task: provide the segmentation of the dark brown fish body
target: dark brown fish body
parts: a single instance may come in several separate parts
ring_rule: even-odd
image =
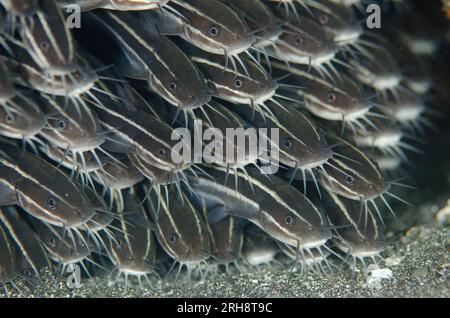
[[[384,150],[399,147],[399,144],[404,135],[401,128],[394,122],[388,119],[376,119],[372,121],[376,127],[364,127],[364,130],[360,129],[352,138],[355,143],[358,147],[366,147],[373,148],[373,147]]]
[[[253,45],[255,48],[262,48],[273,44],[278,38],[282,32],[281,26],[280,26],[272,12],[263,2],[256,0],[249,0],[245,1],[235,0],[222,0],[222,1],[244,17],[251,31],[259,31],[254,34],[257,39]]]
[[[291,104],[287,102],[278,102],[283,106],[281,107],[273,102],[267,102],[268,111],[261,110],[257,112],[255,116],[250,108],[245,109],[245,116],[256,128],[267,128],[267,133],[261,131],[260,134],[272,141],[270,147],[276,147],[278,152],[280,162],[292,168],[306,169],[310,169],[321,166],[324,163],[331,157],[332,152],[325,139],[324,133],[313,121],[313,120],[298,110]],[[271,129],[278,129],[279,140],[272,140]]]
[[[180,49],[170,40],[165,36],[156,34],[153,30],[147,30],[152,26],[148,26],[139,19],[127,13],[108,13],[98,13],[94,16],[95,20],[102,24],[113,35],[115,40],[122,48],[124,55],[120,60],[118,68],[123,76],[147,81],[150,89],[162,97],[171,104],[180,108],[189,109],[200,107],[211,99],[204,78],[198,69]],[[136,30],[142,31],[137,34]]]
[[[409,127],[413,126],[418,123],[421,116],[426,112],[426,108],[423,99],[418,95],[411,92],[407,94],[402,92],[398,92],[398,98],[393,97],[389,96],[379,102],[384,106],[380,110],[386,115],[387,115],[402,125]]]
[[[29,213],[39,219],[55,226],[71,228],[82,225],[96,213],[88,199],[75,183],[74,183],[61,171],[44,160],[32,154],[25,152],[23,156],[19,154],[11,152],[1,158],[0,163],[2,167],[0,174],[0,184],[10,196],[10,200],[21,207]]]
[[[246,122],[238,115],[234,113],[224,106],[215,101],[210,104],[214,109],[206,108],[203,113],[199,112],[196,116],[201,122],[203,135],[207,130],[220,132],[222,139],[215,139],[215,141],[220,143],[223,147],[223,153],[214,153],[214,157],[209,159],[216,164],[233,168],[243,167],[249,164],[255,163],[258,158],[258,152],[255,145],[251,145],[249,134],[245,135],[245,143],[243,144],[235,141],[235,135],[231,136],[227,134],[227,130],[233,129],[233,131],[244,131],[248,128]],[[205,147],[209,147],[210,143],[206,143]],[[226,158],[231,154],[233,158]],[[206,161],[207,158],[201,158]],[[226,160],[228,159],[232,159],[232,161]]]
[[[357,58],[351,57],[348,58],[348,63],[352,66],[353,70],[352,73],[355,78],[365,84],[377,90],[393,89],[399,84],[402,79],[402,75],[399,68],[398,64],[389,51],[378,48],[374,48],[366,54],[360,54]]]
[[[182,18],[175,16],[170,20],[166,22],[166,26],[161,27],[164,34],[164,27],[171,26],[172,30],[175,23],[179,28],[171,33],[177,33],[187,41],[203,50],[213,54],[233,56],[247,50],[254,43],[255,38],[246,22],[233,10],[225,4],[217,0],[172,0],[169,5],[180,14]]]
[[[33,99],[32,96],[28,96],[24,94],[17,94],[17,95],[4,104],[0,106],[0,134],[9,138],[18,139],[31,140],[39,133],[43,130],[47,123],[46,117],[40,108]]]
[[[169,203],[164,196],[159,197],[154,191],[148,201],[148,213],[150,214],[155,225],[155,233],[158,241],[168,255],[182,264],[196,264],[207,259],[210,255],[211,245],[207,226],[200,212],[194,206],[190,200],[185,194],[181,193],[182,199],[175,193],[176,189],[172,188],[169,192],[169,196],[172,200]]]
[[[289,18],[284,25],[284,31],[277,40],[274,46],[268,47],[268,51],[277,58],[283,61],[298,64],[317,66],[332,60],[337,52],[337,46],[334,44],[332,36],[313,20],[303,16],[302,19]]]
[[[0,223],[0,284],[4,286],[8,283],[14,280],[18,275],[15,262],[15,250],[14,243],[9,232],[7,228]]]
[[[329,0],[325,1],[317,2],[309,2],[307,6],[306,14],[311,17],[326,30],[333,35],[334,42],[341,46],[357,42],[363,31],[361,24],[357,19],[352,8],[345,5],[336,3]]]
[[[108,144],[105,148],[118,153],[134,154],[139,158],[141,163],[147,165],[154,166],[159,169],[171,172],[187,169],[191,164],[188,162],[174,150],[175,146],[182,140],[182,136],[172,127],[166,123],[144,111],[128,109],[116,101],[101,94],[96,95],[103,104],[93,103],[101,121],[104,127],[112,132],[115,141]],[[184,142],[187,149],[190,145]],[[145,173],[145,168],[140,170]]]
[[[247,174],[239,172],[230,172],[225,168],[213,167],[204,169],[216,180],[214,181],[209,178],[200,177],[194,180],[190,180],[190,185],[199,196],[216,203],[215,213],[218,220],[228,214],[249,220],[276,239],[291,245],[308,248],[324,244],[330,236],[330,231],[326,229],[325,219],[319,209],[314,205],[300,192],[281,179],[273,175],[268,178],[256,171],[247,168]]]
[[[244,223],[240,219],[233,216],[228,216],[217,222],[209,222],[208,217],[209,211],[215,207],[214,205],[210,206],[207,201],[201,198],[199,199],[193,199],[196,206],[202,213],[206,221],[211,241],[211,250],[215,263],[227,265],[239,261],[242,256],[242,249],[244,241]]]
[[[79,263],[81,262],[90,255],[90,250],[84,238],[68,231],[66,233],[63,228],[53,226],[34,218],[30,218],[29,220],[34,231],[37,235],[47,251],[48,257],[52,260],[63,265],[63,271],[67,265]]]
[[[272,63],[272,67],[284,71],[288,70],[292,73],[289,78],[292,84],[304,88],[302,89],[294,89],[294,92],[303,99],[306,109],[316,116],[323,119],[333,121],[342,121],[351,122],[365,116],[369,111],[373,104],[368,100],[364,91],[359,83],[344,75],[343,75],[334,82],[323,78],[315,72],[310,72],[301,68],[286,68],[283,64],[277,63]]]
[[[113,162],[107,159],[103,168],[95,172],[94,179],[106,187],[111,189],[120,190],[130,188],[142,181],[144,177],[129,160],[125,157],[118,159],[118,162]]]
[[[333,239],[334,244],[343,252],[358,258],[371,257],[380,253],[385,248],[385,244],[383,234],[384,231],[383,226],[379,218],[372,209],[368,209],[366,215],[362,210],[359,202],[347,199],[339,196],[335,194],[329,193],[326,200],[327,204],[327,214],[333,226],[337,226],[336,234]]]
[[[30,23],[24,24],[21,34],[24,46],[30,53],[35,63],[48,75],[63,75],[73,71],[76,54],[75,42],[70,30],[66,26],[66,19],[54,0],[40,1],[38,9],[32,17]]]
[[[44,138],[48,140],[51,144],[63,149],[82,152],[95,149],[105,142],[106,136],[101,133],[100,123],[95,112],[85,105],[80,105],[73,100],[66,101],[61,97],[42,96],[43,105],[47,114],[51,114],[57,119],[48,119],[48,126],[40,133]]]
[[[38,278],[40,275],[40,271],[44,268],[50,268],[50,263],[47,257],[46,252],[37,237],[33,232],[30,227],[15,208],[2,208],[0,211],[0,221],[11,235],[11,239],[16,245],[17,256],[16,257],[16,265],[20,274],[27,278]]]
[[[350,199],[355,200],[372,200],[378,197],[388,191],[390,186],[384,179],[378,167],[368,158],[366,154],[351,144],[336,136],[332,135],[327,135],[327,141],[331,144],[338,145],[332,149],[336,153],[343,156],[334,155],[329,161],[330,165],[324,167],[328,177],[321,173],[321,184],[328,190]]]
[[[128,193],[124,196],[125,208],[125,213],[118,213],[118,218],[111,224],[114,226],[111,230],[115,239],[109,239],[108,248],[108,252],[118,270],[126,275],[134,275],[138,276],[150,274],[155,271],[153,267],[154,263],[156,249],[155,240],[152,231],[152,225],[143,208],[139,203],[139,199],[132,193]]]
[[[278,87],[277,83],[257,64],[244,58],[241,59],[243,65],[235,69],[229,62],[228,64],[220,57],[212,55],[200,54],[198,55],[192,55],[192,59],[204,74],[210,84],[214,89],[214,93],[216,97],[235,103],[246,104],[262,104],[273,97]]]

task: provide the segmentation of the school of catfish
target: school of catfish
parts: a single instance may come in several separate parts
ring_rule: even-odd
[[[439,111],[427,105],[433,83],[432,58],[442,38],[430,25],[427,34],[415,27],[417,13],[423,25],[431,24],[430,17],[410,1],[393,1],[383,6],[383,13],[392,17],[391,24],[370,31],[365,25],[365,2],[337,0],[77,0],[0,0],[0,286],[6,293],[19,292],[16,282],[23,279],[31,288],[38,283],[43,267],[61,276],[78,264],[85,278],[105,274],[118,284],[155,288],[162,282],[205,279],[222,271],[232,272],[284,261],[294,273],[310,270],[330,275],[339,270],[364,271],[370,262],[383,262],[385,220],[394,215],[396,206],[408,203],[396,190],[409,187],[399,173],[413,154],[422,152],[420,146]],[[278,151],[277,174],[264,174],[265,157],[225,136],[219,143],[230,148],[239,160],[232,162],[198,163],[181,159],[175,149],[179,127],[194,133],[201,129],[276,128],[280,137],[268,147]],[[75,3],[81,10],[81,29],[67,27],[68,8]],[[258,137],[272,139],[270,133]]]

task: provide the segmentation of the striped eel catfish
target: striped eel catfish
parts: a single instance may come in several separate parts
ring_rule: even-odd
[[[403,127],[410,131],[418,131],[423,133],[423,126],[434,128],[433,124],[423,115],[427,114],[436,114],[430,109],[426,108],[424,98],[410,91],[406,91],[404,92],[396,92],[396,94],[387,94],[386,98],[381,98],[378,102],[379,108],[382,113],[393,119]]]
[[[240,60],[239,54],[243,52],[250,56],[249,50],[256,38],[243,18],[231,8],[218,0],[172,0],[168,5],[178,13],[172,14],[159,15],[155,18],[158,20],[158,30],[162,34],[178,35],[191,44],[207,52],[224,56],[226,60]],[[148,19],[153,18],[149,14]]]
[[[38,105],[33,99],[33,95],[27,95],[24,93],[18,93],[2,105],[0,103],[0,135],[14,139],[21,140],[23,145],[28,144],[36,151],[34,142],[40,142],[37,138],[38,134],[46,127],[48,118],[42,111]]]
[[[40,241],[44,246],[47,252],[48,257],[53,261],[57,263],[57,268],[56,273],[62,276],[68,271],[72,271],[72,266],[76,264],[81,266],[89,277],[91,276],[84,262],[87,261],[95,264],[95,262],[89,258],[91,252],[86,239],[84,238],[82,233],[76,235],[59,227],[56,227],[32,217],[28,217],[29,222],[34,231],[38,236]]]
[[[2,191],[0,193],[0,204],[5,205],[18,205],[28,213],[45,222],[64,229],[77,232],[76,227],[84,225],[95,213],[95,208],[80,188],[61,171],[41,158],[25,151],[22,155],[17,150],[7,151],[2,149],[0,160],[0,187]]]
[[[123,211],[124,207],[123,195],[122,194],[123,190],[129,189],[140,182],[144,180],[144,175],[135,167],[127,156],[114,154],[116,160],[114,161],[106,159],[103,168],[95,171],[93,177],[93,179],[104,187],[103,194],[109,193],[110,203],[110,209],[115,201],[119,212]]]
[[[197,119],[201,121],[201,130],[195,130],[194,133],[198,134],[198,138],[202,138],[208,129],[215,132],[219,133],[222,138],[218,137],[213,139],[224,148],[219,152],[214,152],[210,158],[201,158],[209,163],[213,163],[233,169],[241,169],[245,170],[245,166],[249,164],[256,164],[258,157],[258,151],[250,143],[250,137],[247,133],[244,137],[245,143],[235,142],[235,133],[231,136],[227,133],[227,129],[232,129],[237,133],[239,131],[244,131],[248,128],[248,124],[237,114],[231,111],[220,103],[213,101],[210,108],[205,108],[203,113],[199,112],[196,115]],[[205,153],[206,147],[210,147],[211,143],[207,143],[201,151],[202,155]],[[227,158],[231,154],[233,158]],[[233,159],[230,161],[227,159]]]
[[[403,46],[398,47],[394,45],[392,45],[393,54],[400,57],[398,59],[399,67],[401,68],[403,77],[403,82],[404,86],[419,95],[425,94],[431,89],[433,81],[433,77],[431,73],[430,63],[425,59],[421,58],[407,47]],[[414,65],[414,67],[410,66]]]
[[[405,139],[412,136],[403,131],[400,126],[390,119],[383,119],[379,118],[374,120],[375,127],[368,127],[363,131],[358,130],[356,135],[352,136],[348,139],[353,140],[356,146],[363,148],[375,148],[386,154],[393,156],[398,156],[405,160],[408,158],[403,150],[409,150],[415,152],[420,153],[420,149],[408,143]]]
[[[135,79],[146,80],[150,89],[165,99],[169,103],[182,109],[188,110],[200,107],[210,101],[211,97],[204,78],[198,69],[180,49],[170,40],[165,36],[157,34],[150,22],[146,23],[129,13],[99,12],[91,15],[97,23],[105,28],[112,34],[114,39],[120,46],[122,51],[121,56],[117,63],[118,69],[123,76]]]
[[[334,42],[340,46],[351,44],[355,45],[363,32],[361,21],[358,21],[352,9],[347,6],[333,2],[332,0],[324,0],[319,2],[315,1],[306,1],[307,5],[307,10],[304,12],[311,17],[326,30],[333,35]]]
[[[359,83],[344,75],[340,75],[334,82],[322,78],[316,73],[297,67],[293,67],[289,68],[281,63],[273,62],[272,68],[284,72],[291,71],[290,80],[295,86],[289,88],[288,84],[284,89],[294,92],[300,98],[305,108],[315,116],[328,121],[333,121],[342,122],[343,129],[347,123],[353,131],[355,126],[363,128],[362,122],[370,122],[369,116],[374,115],[370,110],[373,105],[369,97],[368,98],[362,87]],[[302,89],[297,88],[302,87]]]
[[[366,51],[365,54],[352,55],[350,54],[347,58],[348,63],[350,66],[352,75],[360,82],[373,88],[383,94],[386,94],[386,91],[393,91],[398,88],[402,78],[402,74],[397,62],[396,61],[389,51],[381,47],[373,47],[370,51]]]
[[[0,208],[0,221],[10,234],[13,242],[15,242],[17,251],[16,256],[16,266],[18,269],[18,275],[27,279],[39,279],[41,270],[45,268],[50,268],[51,266],[45,250],[38,238],[16,208],[12,207]]]
[[[342,122],[343,128],[347,124],[353,131],[356,127],[365,127],[361,124],[365,122],[370,124],[370,116],[376,116],[371,110],[373,103],[370,96],[368,96],[361,85],[346,75],[340,75],[335,82],[321,78],[317,73],[309,72],[303,68],[288,68],[284,65],[279,63],[272,63],[272,67],[278,70],[291,72],[290,80],[295,86],[290,89],[288,85],[284,88],[291,91],[301,98],[305,108],[315,116],[328,121]],[[302,87],[306,89],[297,88]]]
[[[30,22],[23,25],[20,30],[21,40],[17,42],[24,47],[41,70],[43,70],[44,74],[50,78],[59,75],[64,75],[73,71],[75,65],[76,51],[75,42],[71,32],[66,26],[66,19],[54,0],[39,1],[38,9],[32,17]]]
[[[208,215],[210,210],[214,210],[215,205],[210,202],[201,197],[197,199],[194,195],[191,199],[195,206],[202,214],[206,222],[211,242],[211,251],[213,260],[213,264],[225,267],[227,273],[230,265],[234,265],[239,269],[238,263],[242,257],[242,249],[244,241],[244,222],[240,219],[233,216],[228,216],[217,222],[210,222]]]
[[[7,296],[9,293],[7,285],[11,284],[15,290],[20,291],[14,282],[18,275],[17,271],[15,253],[16,246],[14,246],[14,242],[10,234],[8,229],[0,221],[0,288],[2,286]]]
[[[260,136],[270,141],[270,149],[277,149],[278,159],[281,163],[293,169],[291,176],[291,181],[296,175],[301,170],[304,182],[304,188],[306,193],[306,175],[308,171],[315,181],[314,170],[320,169],[324,172],[323,166],[332,155],[331,147],[327,144],[323,131],[308,117],[289,103],[282,103],[282,108],[272,103],[267,105],[269,110],[268,112],[257,112],[254,117],[250,109],[242,109],[241,114],[253,125],[258,128],[267,128],[267,133],[261,131]],[[272,129],[278,129],[278,140],[274,139],[272,135]]]
[[[85,187],[84,192],[92,203],[96,208],[96,213],[91,219],[87,221],[85,225],[78,227],[78,229],[84,231],[88,236],[86,240],[88,245],[92,250],[101,251],[102,247],[106,247],[102,237],[103,233],[108,237],[115,239],[114,235],[109,228],[112,222],[120,216],[116,213],[107,209],[107,204],[100,195],[98,195],[94,189],[89,187]],[[90,243],[91,240],[93,244]]]
[[[31,56],[29,51],[19,45],[9,42],[9,44],[14,53],[14,58],[3,59],[5,60],[13,73],[18,75],[17,82],[22,85],[52,96],[62,96],[71,99],[75,98],[82,105],[84,100],[82,98],[85,94],[91,96],[90,90],[96,90],[95,84],[98,80],[98,76],[94,69],[89,65],[85,59],[79,56],[71,72],[61,75],[50,77],[46,75],[44,70],[40,69]]]
[[[49,145],[60,148],[64,151],[63,158],[59,162],[64,161],[70,152],[71,156],[71,160],[76,166],[81,165],[82,169],[77,170],[89,179],[89,177],[86,165],[86,161],[89,156],[97,161],[97,167],[102,168],[102,162],[97,153],[98,152],[103,153],[104,151],[100,147],[106,140],[107,134],[103,130],[97,115],[94,111],[85,104],[80,105],[75,98],[67,100],[63,97],[52,96],[41,94],[40,103],[43,110],[48,116],[48,123],[46,127],[40,131],[40,135],[46,140]]]
[[[381,151],[376,149],[372,149],[366,152],[369,157],[370,158],[375,162],[376,162],[380,169],[388,173],[396,171],[396,169],[400,167],[402,163],[402,158],[397,155],[393,155],[381,152]]]
[[[71,5],[79,5],[82,11],[88,11],[100,8],[109,10],[128,11],[153,10],[151,9],[164,9],[166,5],[170,0],[57,0],[60,6],[64,8],[70,8]]]
[[[189,281],[191,278],[192,271],[198,269],[201,264],[206,263],[206,261],[211,255],[211,244],[208,229],[204,219],[200,212],[196,209],[191,200],[182,192],[180,198],[176,199],[177,195],[175,188],[171,188],[167,199],[153,192],[146,204],[147,210],[155,226],[155,234],[159,243],[167,254],[174,260],[169,273],[169,275],[178,263],[179,265],[178,271],[175,278],[177,280],[183,267],[187,267]],[[175,198],[170,203],[168,198]]]
[[[326,206],[327,214],[330,221],[336,228],[333,234],[332,242],[345,254],[353,259],[353,266],[355,271],[356,265],[356,261],[359,259],[367,273],[365,259],[370,258],[377,264],[376,257],[381,258],[380,253],[385,249],[384,234],[384,230],[379,218],[375,214],[371,208],[368,209],[366,214],[362,215],[361,207],[359,202],[347,199],[329,191],[324,201]]]
[[[281,97],[275,93],[279,86],[276,81],[258,65],[251,60],[241,59],[241,64],[238,66],[234,65],[233,67],[227,65],[225,61],[217,56],[204,53],[194,54],[190,58],[200,69],[205,75],[209,84],[213,87],[215,97],[234,103],[251,105],[257,108],[261,107],[264,108],[265,104],[268,100],[274,100],[274,97]]]
[[[115,280],[116,282],[123,273],[125,280],[125,288],[128,288],[128,280],[130,276],[138,279],[140,287],[142,288],[142,277],[153,288],[152,284],[148,276],[150,274],[156,274],[154,267],[156,247],[155,240],[152,230],[153,226],[151,221],[146,214],[143,205],[139,203],[139,199],[133,191],[127,191],[124,196],[124,201],[125,213],[118,213],[118,217],[112,224],[111,231],[113,235],[106,240],[108,253],[115,267],[111,274],[117,273]]]
[[[386,195],[405,203],[408,203],[390,192],[391,185],[397,185],[393,182],[385,181],[384,177],[378,167],[366,154],[350,143],[332,134],[327,135],[327,141],[332,144],[337,145],[333,148],[334,156],[326,162],[325,169],[328,176],[321,173],[319,180],[322,186],[327,190],[351,200],[359,201],[364,208],[363,210],[367,213],[368,209],[368,202],[370,202],[382,221],[382,217],[375,201],[379,197],[394,216],[395,214],[385,197]]]
[[[181,173],[185,170],[191,168],[191,162],[185,162],[183,157],[175,151],[175,147],[183,138],[175,129],[164,122],[141,110],[128,109],[118,101],[100,93],[96,93],[98,103],[90,103],[94,106],[103,126],[115,137],[107,139],[109,142],[102,147],[114,152],[127,154],[133,161],[141,173],[152,179],[152,173],[147,173],[147,169],[151,171],[153,167],[169,172],[176,172]],[[185,148],[190,149],[189,144],[185,143]],[[171,138],[178,137],[178,140]]]
[[[307,17],[303,17],[300,20],[291,18],[293,16],[285,16],[281,13],[280,19],[285,22],[283,25],[283,32],[272,46],[268,46],[266,50],[268,54],[285,63],[291,63],[307,65],[314,68],[324,76],[332,77],[326,66],[328,66],[336,75],[337,72],[331,61],[335,59],[338,48],[334,42],[332,36],[318,24],[313,20]],[[280,9],[276,11],[280,14]]]
[[[219,220],[228,214],[249,220],[274,238],[284,243],[302,248],[311,248],[324,245],[331,235],[321,211],[303,194],[280,178],[274,175],[263,175],[253,169],[248,169],[246,174],[240,172],[228,172],[226,168],[218,167],[205,167],[206,172],[215,179],[201,176],[189,182],[195,193],[209,201],[215,202],[216,206],[210,213],[210,219]],[[226,178],[229,173],[231,174],[230,178]]]
[[[272,44],[277,40],[282,31],[281,27],[270,9],[262,1],[256,0],[248,0],[244,1],[236,0],[220,0],[242,15],[247,23],[251,31],[256,31],[255,35],[256,39],[252,46],[255,48],[263,48]]]

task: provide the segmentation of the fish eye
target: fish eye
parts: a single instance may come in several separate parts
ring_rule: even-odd
[[[242,82],[243,81],[239,79],[235,79],[233,83],[236,88],[241,88],[243,84]]]
[[[337,97],[335,93],[333,92],[331,92],[327,94],[327,100],[332,103],[336,101]]]
[[[50,45],[48,41],[42,41],[44,42],[40,42],[39,46],[42,51],[48,51],[50,47]]]
[[[219,33],[219,28],[215,25],[214,25],[210,27],[208,31],[210,35],[214,37],[218,35]]]
[[[297,45],[302,45],[304,41],[305,40],[301,37],[297,36],[295,39],[296,46]]]
[[[159,148],[158,150],[158,154],[161,156],[166,156],[167,152],[166,148]]]
[[[13,115],[9,114],[8,113],[5,117],[6,122],[11,123],[15,120],[14,119]]]
[[[23,275],[27,277],[31,277],[32,276],[31,273],[30,269],[27,268],[22,271]]]
[[[353,184],[354,182],[354,178],[352,176],[348,175],[346,177],[346,182],[349,184]]]
[[[50,198],[48,198],[46,203],[47,207],[47,208],[51,209],[55,209],[57,205],[57,199],[52,197]]]
[[[323,24],[327,24],[329,21],[329,16],[325,14],[320,14],[319,16],[319,20],[320,24],[325,25]]]
[[[175,81],[171,81],[173,82],[170,82],[168,86],[169,88],[172,92],[176,91],[176,90],[178,86],[176,82]]]
[[[77,71],[73,74],[73,76],[76,80],[80,80],[82,79],[82,75],[81,72]]]
[[[292,225],[293,223],[293,219],[291,215],[287,215],[284,219],[285,223],[288,225]]]
[[[178,235],[175,233],[173,233],[170,237],[169,239],[172,244],[173,242],[173,244],[177,242],[178,240]]]
[[[57,126],[59,129],[63,129],[67,128],[67,122],[64,120],[58,120],[57,122]]]
[[[48,239],[48,243],[51,247],[55,247],[56,245],[56,238],[54,236],[50,236]]]
[[[284,138],[283,141],[283,146],[288,149],[290,149],[292,146],[292,142],[290,138]]]

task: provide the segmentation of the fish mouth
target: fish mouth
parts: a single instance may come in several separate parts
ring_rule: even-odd
[[[318,248],[324,245],[331,237],[331,231],[330,234],[325,237],[317,238],[319,239],[307,240],[301,240],[301,241],[294,239],[287,241],[283,242],[297,249],[297,245],[300,249],[307,249]]]
[[[253,44],[253,47],[261,49],[271,45],[276,42],[283,32],[282,28],[278,27],[271,32],[264,35],[258,40]]]
[[[246,51],[250,48],[255,41],[256,38],[253,36],[243,36],[244,40],[240,41],[240,42],[233,45],[232,47],[224,48],[221,54],[225,51],[226,51],[228,55],[237,55]]]
[[[385,248],[383,243],[381,242],[377,242],[373,244],[369,245],[370,244],[365,244],[360,246],[353,244],[344,244],[338,240],[332,240],[335,244],[342,252],[347,253],[354,257],[362,258],[367,257],[372,257],[378,255],[382,252],[383,252]]]
[[[345,46],[349,44],[355,43],[363,33],[363,30],[359,24],[358,24],[344,30],[336,35],[334,40],[338,45],[339,46]]]
[[[270,84],[267,90],[266,90],[255,99],[254,98],[254,103],[257,104],[261,104],[272,98],[276,92],[277,88],[278,88],[278,84],[274,82]]]
[[[401,80],[400,76],[396,74],[390,74],[392,75],[378,76],[374,78],[373,77],[373,81],[372,85],[377,89],[380,90],[384,90],[398,86]]]

